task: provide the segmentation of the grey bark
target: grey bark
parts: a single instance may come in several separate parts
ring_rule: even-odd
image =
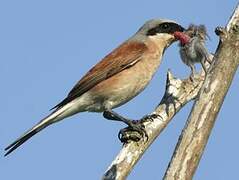
[[[199,96],[196,100],[193,107],[186,124],[181,134],[172,158],[164,177],[165,180],[188,180],[192,179],[200,160],[214,124],[219,111],[233,79],[233,77],[239,65],[239,6],[237,6],[226,28],[217,28],[216,32],[220,37],[220,42],[214,58],[214,62],[211,66],[200,91]]]
[[[196,75],[195,80],[192,82],[190,78],[183,80],[178,79],[174,77],[169,71],[167,77],[167,81],[165,94],[160,103],[152,114],[156,115],[149,120],[144,123],[148,136],[148,140],[142,139],[137,142],[132,141],[124,144],[121,150],[112,163],[108,168],[104,175],[102,179],[107,180],[121,180],[125,179],[139,159],[140,159],[143,154],[147,149],[163,130],[171,120],[176,113],[188,102],[196,97],[200,89],[204,79],[203,73]],[[131,134],[128,136],[137,136],[137,134]]]

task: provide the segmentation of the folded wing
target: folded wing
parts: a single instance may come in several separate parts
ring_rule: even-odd
[[[80,96],[99,83],[104,80],[134,65],[141,60],[143,53],[147,50],[147,46],[143,43],[137,42],[127,41],[114,50],[101,61],[97,64],[75,85],[66,98],[54,107],[51,109],[58,108],[59,108],[70,102]]]

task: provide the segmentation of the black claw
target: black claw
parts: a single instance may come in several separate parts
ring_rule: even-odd
[[[121,142],[126,143],[130,141],[130,140],[132,141],[136,141],[136,142],[140,140],[141,138],[146,137],[146,142],[148,139],[148,135],[145,129],[145,127],[142,123],[141,121],[132,121],[132,123],[126,128],[120,130],[118,134],[118,138],[119,138]]]
[[[119,140],[123,143],[128,143],[130,141],[139,142],[142,137],[138,132],[134,131],[130,131],[126,128],[125,128],[121,130],[120,130],[118,134],[118,136]]]

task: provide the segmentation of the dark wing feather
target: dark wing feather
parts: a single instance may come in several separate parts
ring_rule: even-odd
[[[80,96],[93,87],[102,81],[122,71],[123,70],[132,66],[141,60],[142,54],[147,50],[147,46],[143,43],[137,42],[127,41],[114,50],[101,61],[92,68],[73,88],[69,93],[67,97],[53,108],[52,109],[61,107],[78,97]]]

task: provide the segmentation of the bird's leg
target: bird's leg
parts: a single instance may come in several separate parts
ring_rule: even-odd
[[[207,57],[205,57],[201,59],[201,61],[202,67],[205,73],[206,76],[207,72],[207,68],[205,63],[207,62],[205,61],[209,62],[209,60],[207,60]],[[210,64],[211,64],[211,63],[210,62]]]
[[[205,61],[203,61],[201,62],[202,66],[202,67],[204,71],[206,75],[207,73],[207,69],[205,63]]]
[[[208,57],[210,56],[206,56],[205,60],[211,65],[212,62],[210,58]]]
[[[191,70],[190,80],[193,82],[195,80],[193,80],[195,76],[196,72],[194,64],[190,63],[189,66]]]
[[[111,110],[107,110],[103,112],[104,119],[105,118],[109,120],[122,121],[126,123],[127,124],[128,124],[130,120],[127,119],[123,117],[117,113]]]
[[[125,132],[126,134],[126,131],[137,131],[142,137],[146,136],[147,139],[147,136],[148,138],[147,133],[144,126],[141,122],[142,121],[136,120],[132,120],[125,118],[117,113],[113,111],[110,109],[106,110],[103,113],[104,118],[109,119],[107,120],[121,121],[128,125],[128,127],[126,129],[120,130],[119,135],[118,135],[120,140],[122,141],[123,140],[119,137],[122,137]]]

